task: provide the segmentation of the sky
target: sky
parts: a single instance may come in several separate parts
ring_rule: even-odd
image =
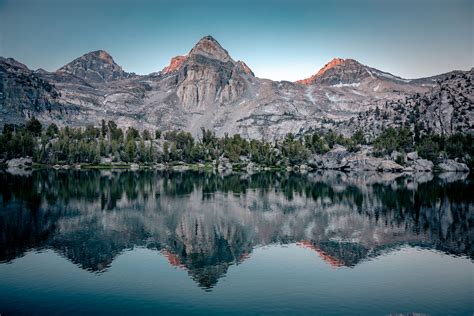
[[[258,77],[292,81],[309,77],[333,58],[353,58],[366,65],[406,78],[425,77],[457,69],[467,70],[474,66],[474,0],[344,0],[322,1],[284,0],[197,0],[193,1],[143,0],[0,0],[0,56],[14,58],[33,69],[42,68],[53,71],[85,53],[100,49],[106,50],[125,71],[146,74],[158,71],[167,65],[173,56],[186,54],[202,36],[211,35],[229,52],[233,59],[245,61]]]

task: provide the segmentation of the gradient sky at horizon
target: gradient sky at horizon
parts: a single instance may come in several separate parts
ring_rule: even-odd
[[[309,77],[334,57],[353,58],[364,64],[407,78],[425,77],[457,69],[467,70],[474,66],[474,41],[473,30],[474,0],[337,0],[331,1],[277,0],[203,1],[137,0],[0,0],[0,56],[15,58],[32,69],[43,68],[51,72],[87,52],[99,49],[107,50],[126,71],[145,74],[161,70],[174,55],[185,55],[202,36],[213,35],[235,60],[244,60],[259,77],[277,80],[295,80]]]

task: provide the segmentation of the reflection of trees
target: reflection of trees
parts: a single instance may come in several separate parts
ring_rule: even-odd
[[[145,246],[165,252],[171,263],[187,269],[191,277],[203,287],[212,287],[227,270],[229,265],[243,261],[255,246],[278,242],[284,243],[299,242],[316,251],[328,264],[351,266],[401,244],[406,243],[439,249],[448,253],[469,255],[473,259],[472,230],[474,197],[468,192],[474,192],[471,179],[448,183],[438,178],[411,187],[407,178],[385,179],[375,174],[361,177],[335,173],[313,174],[308,175],[268,173],[219,175],[195,172],[178,173],[149,171],[132,172],[122,171],[49,170],[33,172],[30,178],[1,173],[0,248],[0,261],[8,261],[22,255],[27,249],[51,247],[86,270],[99,271],[106,269],[121,251],[138,246]]]

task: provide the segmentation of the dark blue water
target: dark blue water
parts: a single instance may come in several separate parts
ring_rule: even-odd
[[[214,175],[191,172],[184,173],[72,171],[38,171],[31,174],[17,175],[0,173],[0,311],[1,315],[20,314],[183,314],[378,315],[413,313],[436,315],[472,315],[474,311],[474,249],[472,244],[474,211],[473,183],[468,177],[456,174],[438,176],[420,175],[415,178],[394,175],[326,173],[305,175],[297,174]]]

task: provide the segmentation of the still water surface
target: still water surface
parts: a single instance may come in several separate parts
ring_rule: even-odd
[[[30,174],[16,175],[0,173],[0,314],[130,314],[220,314],[383,315],[414,312],[435,315],[472,315],[474,311],[474,247],[472,242],[474,218],[474,183],[468,176],[459,174],[420,175],[416,178],[374,173],[350,174],[331,172],[305,175],[271,173],[218,175],[193,172],[180,173],[111,171],[36,171]]]

